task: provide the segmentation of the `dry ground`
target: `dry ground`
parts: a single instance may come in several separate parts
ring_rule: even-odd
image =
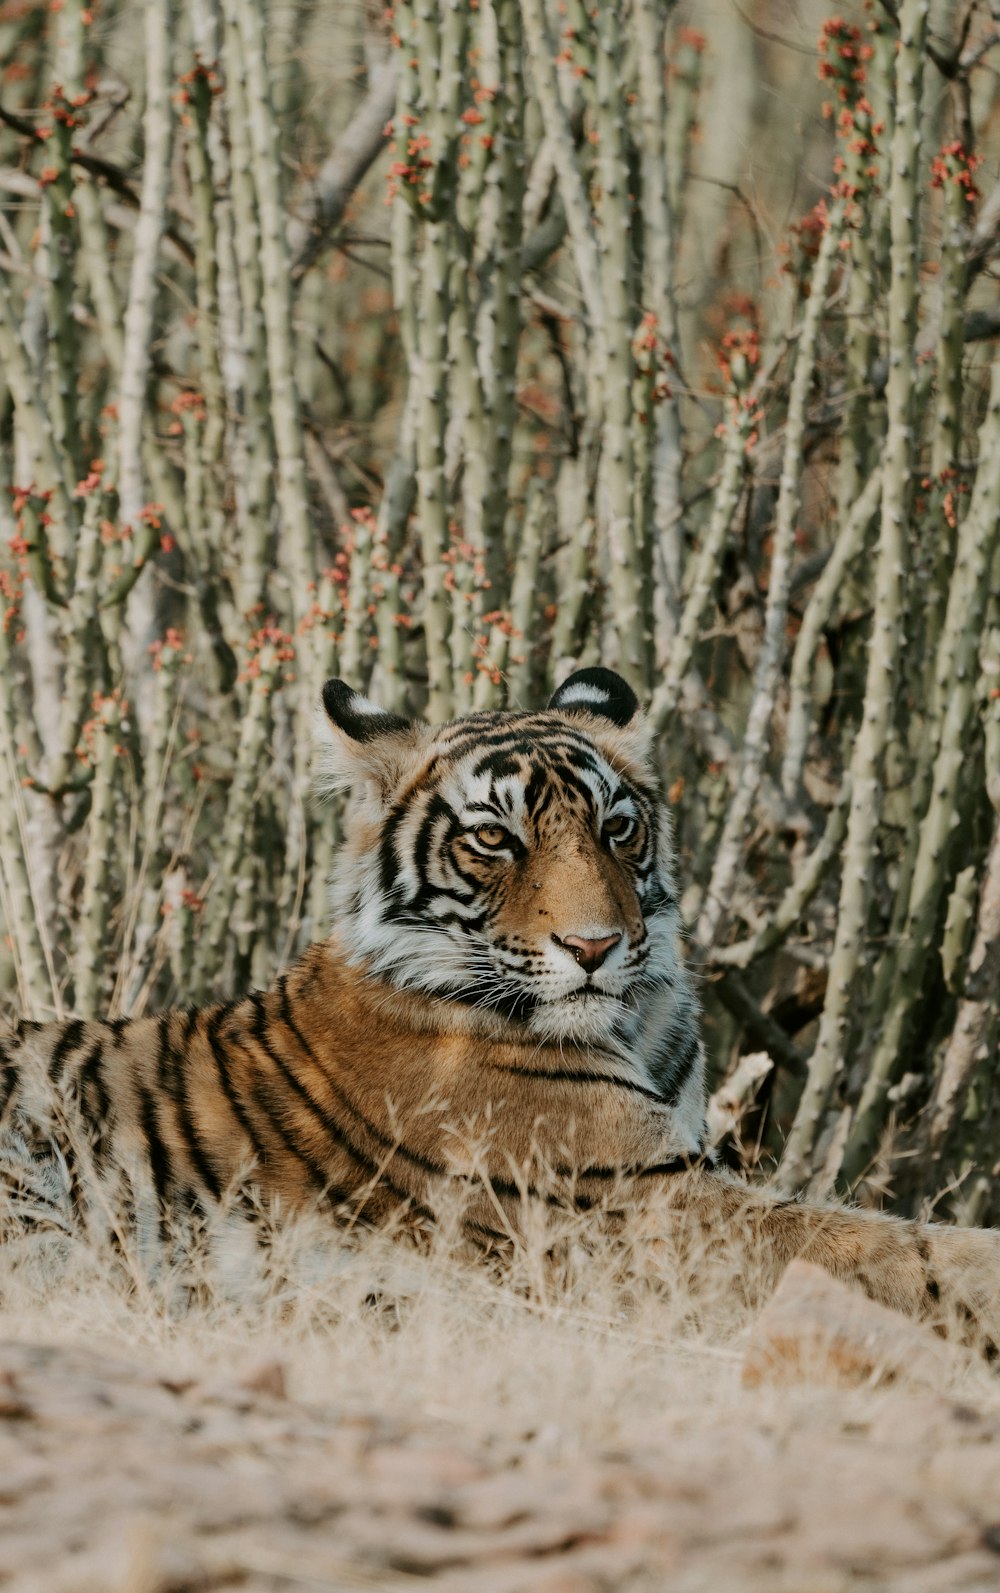
[[[1000,1588],[1000,1385],[989,1371],[929,1337],[925,1359],[900,1325],[881,1323],[895,1351],[847,1367],[855,1388],[830,1384],[845,1356],[816,1353],[790,1384],[745,1386],[744,1359],[760,1350],[761,1323],[738,1309],[736,1279],[722,1270],[694,1308],[685,1278],[664,1294],[622,1285],[612,1256],[569,1250],[557,1274],[528,1248],[504,1282],[446,1252],[426,1256],[383,1236],[343,1239],[304,1223],[259,1252],[237,1233],[192,1275],[161,1266],[155,1275],[101,1246],[52,1235],[25,1237],[0,1248],[0,1588],[23,1593],[188,1593],[203,1589],[296,1590],[444,1588],[456,1593],[596,1593],[610,1589],[773,1593],[942,1593]]]

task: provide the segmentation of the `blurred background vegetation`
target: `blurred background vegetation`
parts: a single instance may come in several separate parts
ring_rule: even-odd
[[[996,1216],[1000,951],[1000,376],[992,363],[1000,324],[992,262],[1000,251],[999,19],[983,0],[887,0],[831,18],[814,0],[614,0],[404,0],[393,7],[252,0],[2,0],[0,36],[0,991],[30,1014],[137,1012],[262,983],[326,926],[325,887],[338,820],[309,799],[310,727],[322,679],[337,672],[390,706],[439,719],[485,706],[537,706],[572,667],[600,660],[624,671],[651,707],[678,835],[690,955],[702,973],[719,1133],[746,1167],[773,1170],[784,1189],[853,1189],[911,1210],[931,1200],[965,1222]]]

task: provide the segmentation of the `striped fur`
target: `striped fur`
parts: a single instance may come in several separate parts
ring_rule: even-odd
[[[324,691],[322,782],[351,791],[348,828],[333,887],[335,929],[267,992],[208,1007],[129,1021],[32,1025],[0,1036],[0,1168],[7,1214],[106,1225],[126,1209],[142,1229],[154,1229],[169,1208],[208,1207],[245,1184],[282,1209],[318,1205],[343,1218],[376,1222],[395,1212],[428,1222],[444,1191],[464,1185],[472,1231],[507,1233],[529,1191],[587,1207],[625,1196],[661,1221],[667,1207],[692,1212],[707,1236],[746,1227],[761,1255],[761,1277],[772,1277],[793,1254],[810,1255],[889,1302],[926,1314],[949,1288],[994,1333],[997,1248],[992,1234],[963,1235],[857,1212],[775,1202],[692,1165],[704,1149],[704,1071],[695,1000],[677,948],[679,926],[670,824],[651,773],[647,729],[629,688],[604,670],[572,676],[545,711],[522,714],[480,714],[434,730],[390,716],[334,681]],[[614,943],[595,967],[584,964],[573,944]]]

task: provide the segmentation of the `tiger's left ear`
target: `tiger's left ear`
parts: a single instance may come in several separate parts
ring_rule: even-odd
[[[652,738],[649,723],[633,690],[623,678],[611,670],[598,667],[579,670],[571,674],[555,691],[547,706],[564,714],[581,714],[607,723],[599,728],[606,733],[608,740],[634,761],[645,765],[651,752]]]
[[[319,746],[317,785],[326,794],[372,781],[386,793],[393,790],[419,750],[423,737],[423,726],[384,709],[339,679],[333,678],[325,683],[322,693],[322,710],[317,715],[317,739]]]

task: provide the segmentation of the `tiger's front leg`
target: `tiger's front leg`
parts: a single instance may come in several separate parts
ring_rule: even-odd
[[[891,1308],[937,1325],[993,1354],[1000,1345],[1000,1232],[912,1222],[877,1212],[780,1199],[741,1184],[723,1174],[692,1172],[676,1179],[674,1187],[665,1191],[669,1207],[680,1217],[683,1246],[733,1247],[742,1262],[741,1277],[750,1304],[759,1305],[773,1290],[787,1265],[796,1258],[818,1264],[842,1281],[859,1285],[869,1297]]]

